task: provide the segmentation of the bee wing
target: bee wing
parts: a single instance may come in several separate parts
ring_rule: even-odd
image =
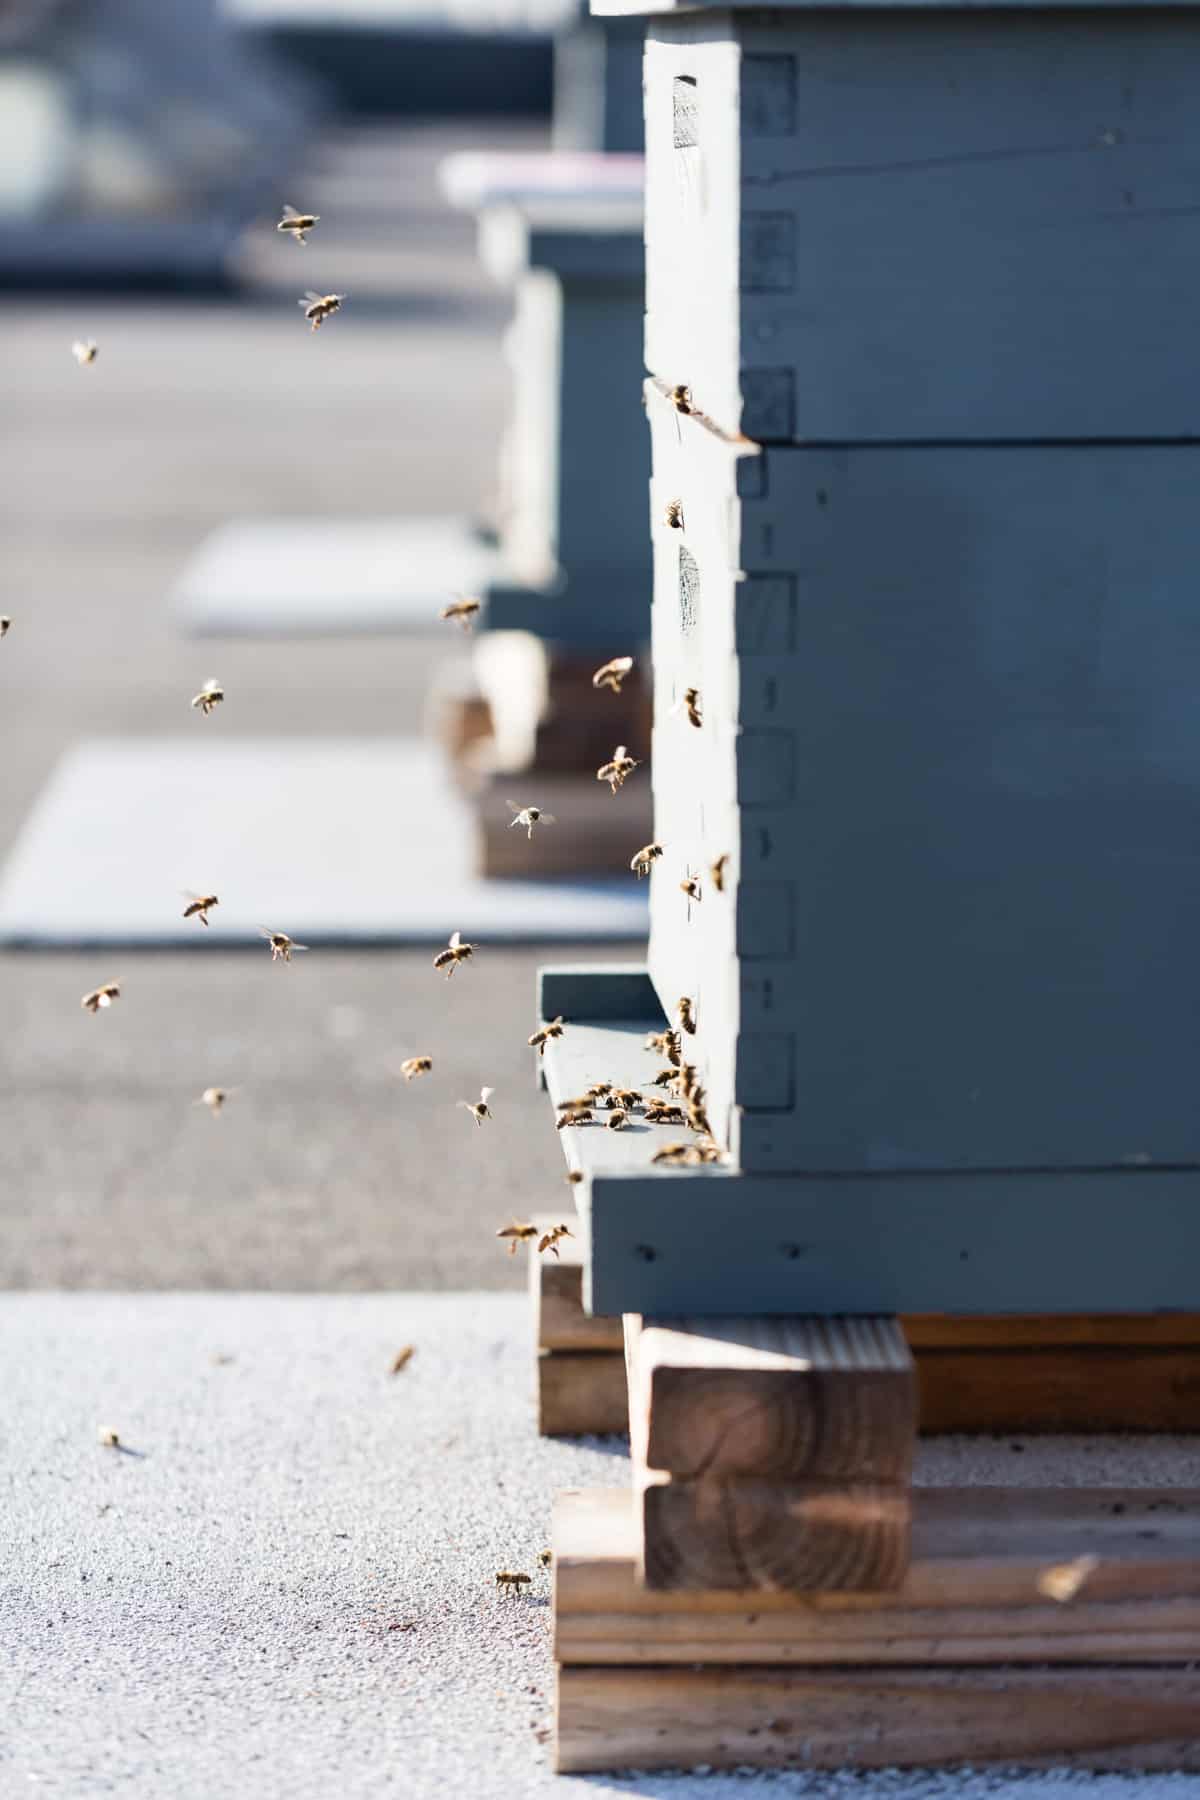
[[[505,803],[514,814],[519,814],[526,809],[509,798]]]
[[[461,931],[455,930],[451,935],[448,941],[450,949],[461,947],[462,940]]]
[[[495,1091],[494,1087],[488,1086],[481,1087],[480,1098],[482,1103],[487,1104]]]
[[[271,929],[260,926],[257,928],[260,936],[265,939],[271,940],[278,934]]]
[[[290,947],[292,951],[307,951],[310,947],[305,944],[292,941]]]
[[[282,207],[282,217],[285,219],[298,219],[301,215],[297,209],[285,202]]]
[[[541,810],[538,821],[539,825],[551,825],[557,822],[555,815]]]
[[[305,296],[303,300],[298,303],[302,306],[308,304],[318,303],[325,297],[310,289],[305,291]]]
[[[628,754],[626,746],[622,744],[617,746],[612,759],[614,763],[621,763],[626,759]]]

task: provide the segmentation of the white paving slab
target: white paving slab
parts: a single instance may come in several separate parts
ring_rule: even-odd
[[[260,926],[283,931],[305,944],[443,942],[455,928],[476,942],[645,938],[646,898],[633,879],[483,881],[474,874],[473,820],[445,773],[440,755],[421,741],[400,739],[247,739],[224,735],[237,695],[231,691],[224,707],[207,719],[193,714],[191,733],[171,737],[86,740],[64,755],[27,819],[0,877],[0,945],[204,945],[257,941]],[[182,918],[183,889],[219,895],[209,930]]]
[[[0,1296],[4,1476],[0,1568],[0,1793],[160,1800],[371,1799],[426,1800],[832,1800],[1190,1800],[1200,1791],[1195,1777],[1115,1777],[971,1771],[554,1777],[543,1733],[552,1709],[549,1580],[541,1574],[524,1600],[497,1600],[492,1579],[497,1567],[535,1568],[557,1488],[629,1481],[623,1440],[539,1441],[535,1435],[527,1303],[523,1295],[394,1293],[341,1296],[107,1293]],[[1019,1485],[1187,1481],[1189,1453],[1179,1439],[1027,1440],[1020,1456],[1003,1440],[946,1440],[921,1447],[918,1479]],[[400,1344],[416,1345],[408,1370],[392,1379],[387,1368]],[[115,1429],[128,1453],[100,1446],[102,1428]]]
[[[408,631],[444,631],[439,611],[456,592],[478,593],[498,570],[498,555],[465,517],[419,515],[381,519],[277,517],[232,520],[211,532],[184,568],[170,593],[170,604],[184,629],[195,635],[316,635]]]

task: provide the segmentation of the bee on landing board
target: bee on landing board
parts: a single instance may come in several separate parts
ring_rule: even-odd
[[[440,616],[442,620],[458,620],[464,632],[470,634],[475,619],[481,609],[481,601],[477,598],[463,596],[449,603],[442,610]]]
[[[305,296],[298,303],[304,310],[304,315],[310,326],[312,332],[318,331],[325,320],[333,316],[340,308],[347,296],[336,294],[318,295],[314,290],[307,290]]]
[[[684,1124],[686,1119],[682,1110],[678,1105],[666,1100],[652,1099],[646,1105],[644,1116],[648,1124]]]
[[[276,231],[290,235],[297,244],[307,244],[307,235],[320,220],[320,215],[305,214],[285,203],[282,208],[282,215],[276,226]]]
[[[121,990],[119,982],[109,982],[82,996],[80,1006],[94,1016],[102,1009],[108,1009],[120,995]]]
[[[469,1111],[477,1126],[482,1126],[484,1120],[493,1118],[488,1103],[495,1090],[492,1086],[485,1086],[481,1089],[479,1101],[473,1103],[462,1100],[458,1101],[458,1106]]]
[[[630,863],[630,869],[640,879],[649,874],[653,862],[663,855],[663,846],[656,842],[643,847],[635,854]]]
[[[72,343],[72,355],[81,367],[94,363],[98,354],[98,346],[94,340],[77,340]]]
[[[509,799],[506,803],[515,816],[510,822],[510,827],[524,826],[527,830],[527,838],[532,839],[534,826],[555,824],[556,820],[553,815],[536,806],[521,806]]]
[[[433,1065],[433,1057],[426,1055],[418,1055],[406,1059],[400,1063],[400,1073],[408,1084],[414,1078],[431,1072]]]
[[[597,1101],[605,1099],[612,1091],[613,1084],[606,1081],[590,1083],[584,1092],[588,1101]]]
[[[678,1003],[678,1015],[681,1027],[689,1033],[695,1033],[697,1028],[694,1002],[689,996],[682,996]]]
[[[537,1049],[540,1057],[544,1055],[545,1046],[548,1041],[561,1037],[565,1028],[563,1016],[559,1015],[553,1020],[543,1025],[528,1037],[528,1045]]]
[[[675,1069],[679,1069],[682,1059],[682,1039],[679,1030],[673,1028],[669,1028],[664,1034],[664,1047],[668,1060]]]
[[[500,1592],[520,1596],[523,1588],[531,1584],[532,1577],[526,1573],[503,1570],[495,1573],[495,1583]]]
[[[607,1129],[614,1131],[624,1129],[628,1119],[628,1112],[625,1108],[617,1107],[610,1107],[607,1118],[605,1122]]]
[[[571,1104],[559,1107],[555,1130],[561,1131],[567,1128],[581,1126],[594,1122],[594,1115],[591,1108],[585,1104]]]
[[[620,745],[615,748],[612,759],[597,770],[596,779],[609,782],[611,792],[615,795],[632,773],[640,766],[640,762],[629,755],[626,746]]]
[[[649,1033],[644,1042],[644,1049],[662,1054],[666,1053],[668,1032]]]
[[[634,667],[634,658],[630,656],[623,656],[611,660],[596,671],[592,678],[592,686],[598,689],[606,687],[619,694],[622,690],[622,683]]]
[[[607,1098],[606,1102],[610,1109],[621,1109],[629,1113],[642,1104],[642,1097],[637,1089],[623,1088],[613,1088]]]
[[[663,521],[666,526],[673,529],[684,529],[684,515],[682,501],[678,499],[672,499],[665,504],[663,511]]]
[[[218,895],[199,895],[184,889],[184,897],[189,901],[182,914],[185,920],[196,916],[202,925],[208,926],[210,922],[207,915],[210,909],[219,905]]]
[[[539,1255],[548,1251],[558,1259],[560,1255],[556,1245],[564,1237],[574,1236],[565,1224],[559,1224],[554,1226],[539,1239],[537,1247]]]
[[[710,880],[718,893],[723,893],[725,885],[725,873],[729,858],[727,853],[721,855],[714,860],[710,866]]]
[[[449,939],[447,949],[439,953],[433,960],[435,970],[446,969],[447,979],[452,976],[456,967],[467,960],[474,954],[475,946],[462,940],[461,933],[456,930]]]
[[[190,702],[191,708],[200,710],[205,717],[209,716],[217,705],[223,702],[225,697],[222,685],[216,678],[209,678]]]
[[[293,952],[305,951],[310,947],[292,940],[287,934],[259,926],[259,935],[270,943],[272,962],[280,961],[290,963]]]
[[[539,1234],[539,1228],[530,1222],[514,1222],[496,1232],[497,1238],[509,1240],[509,1256],[515,1255],[519,1245],[536,1238]]]
[[[678,1070],[673,1067],[663,1067],[656,1074],[647,1085],[658,1087],[670,1091],[675,1091],[678,1081]]]

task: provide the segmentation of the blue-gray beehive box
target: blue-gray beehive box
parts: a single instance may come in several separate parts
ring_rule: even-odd
[[[1200,14],[1184,8],[663,8],[647,25],[647,389],[653,445],[656,864],[649,971],[664,1011],[692,998],[699,1029],[689,1040],[731,1168],[660,1176],[632,1144],[590,1184],[596,1310],[1087,1310],[1200,1302],[1200,1140],[1195,922],[1200,910],[1200,444],[1200,373],[1190,312],[1200,260],[1200,137],[1190,116],[1200,61]],[[694,410],[678,413],[666,390],[689,386]],[[680,701],[698,689],[700,729]]]

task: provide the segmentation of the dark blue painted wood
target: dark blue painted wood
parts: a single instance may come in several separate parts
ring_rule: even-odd
[[[538,1017],[546,1021],[560,1015],[569,1020],[608,1021],[648,1021],[646,1029],[662,1029],[661,1011],[645,966],[638,964],[604,964],[573,967],[548,966],[538,970]]]

